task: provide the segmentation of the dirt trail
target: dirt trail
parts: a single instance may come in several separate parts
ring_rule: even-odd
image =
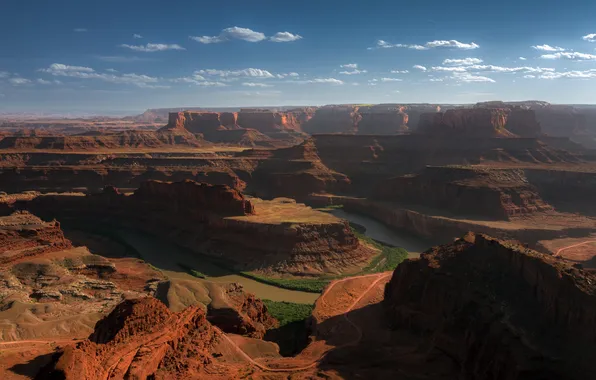
[[[358,344],[362,338],[363,334],[362,329],[354,322],[349,318],[348,313],[355,308],[358,304],[366,295],[370,291],[381,281],[386,278],[391,276],[393,272],[385,272],[379,274],[365,275],[350,277],[332,282],[320,296],[323,300],[330,290],[334,288],[337,284],[362,278],[376,278],[344,312],[343,317],[350,325],[352,325],[357,333],[357,337],[352,341],[335,348],[351,346]],[[295,372],[309,369],[317,365],[322,358],[322,356],[305,366],[285,368],[273,368],[262,364],[254,360],[247,354],[229,337],[218,327],[213,326],[238,352],[247,361],[253,365],[264,371],[273,372]],[[26,340],[0,343],[0,346],[4,346],[31,343],[72,343],[73,339],[67,340]],[[105,363],[108,367],[105,373],[105,378],[109,379],[124,357],[121,355],[112,359]],[[152,336],[148,337],[146,345],[160,343],[167,334],[157,333]],[[134,352],[139,348],[134,347],[127,354]],[[183,323],[188,322],[188,315],[183,321]]]
[[[343,316],[346,321],[354,327],[357,333],[357,338],[350,342],[337,347],[336,348],[346,347],[355,345],[359,343],[363,336],[362,329],[348,317],[348,313],[361,301],[363,297],[381,281],[386,278],[391,276],[393,272],[386,272],[378,274],[357,276],[343,279],[332,282],[321,295],[322,299],[334,286],[340,283],[361,278],[378,277],[374,282],[361,293],[359,297],[345,310]],[[253,359],[248,355],[226,335],[217,328],[216,329],[222,333],[224,337],[247,361],[264,371],[273,372],[295,372],[309,369],[317,365],[323,357],[320,357],[309,364],[304,366],[289,368],[273,368],[259,363]]]
[[[554,255],[556,257],[560,255],[560,253],[568,249],[572,248],[589,244],[594,243],[596,243],[596,240],[590,240],[575,244],[565,247],[559,249]]]

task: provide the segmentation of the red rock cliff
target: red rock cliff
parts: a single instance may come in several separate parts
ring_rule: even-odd
[[[174,112],[169,114],[169,121],[167,126],[162,129],[168,130],[185,130],[196,134],[199,133],[208,133],[223,129],[232,129],[236,128],[237,114],[235,113],[201,112],[191,111],[186,111],[182,112]]]
[[[510,245],[483,235],[469,235],[453,243],[429,250],[417,260],[407,260],[398,267],[386,288],[384,303],[390,320],[397,326],[407,328],[421,335],[427,343],[447,353],[461,364],[462,377],[470,379],[577,379],[596,378],[596,369],[592,363],[596,351],[596,275],[574,267],[569,263],[514,245]]]
[[[459,135],[471,137],[506,137],[512,134],[505,129],[508,111],[501,109],[475,108],[471,109],[457,109],[449,110],[444,113],[425,114],[421,115],[417,132],[435,136],[450,136]]]
[[[265,134],[275,132],[282,130],[293,130],[300,131],[301,129],[300,123],[295,114],[291,113],[264,111],[246,111],[242,110],[238,114],[238,125],[243,128],[250,129],[254,129]]]
[[[361,119],[358,124],[358,134],[373,134],[378,135],[395,134],[407,131],[408,115],[402,111],[402,107],[392,106],[381,106],[359,107],[358,112],[360,115]]]
[[[141,183],[140,188],[135,191],[134,197],[143,200],[152,200],[159,203],[169,203],[177,209],[195,209],[201,211],[209,211],[227,215],[245,215],[254,214],[255,211],[250,201],[245,199],[242,194],[226,185],[212,185],[204,183],[199,183],[189,180],[173,183],[152,180]]]

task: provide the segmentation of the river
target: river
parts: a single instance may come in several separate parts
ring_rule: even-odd
[[[189,267],[206,275],[208,281],[219,283],[229,283],[234,282],[242,284],[246,291],[255,294],[258,298],[276,301],[285,301],[297,303],[312,304],[318,298],[319,294],[315,293],[288,290],[256,281],[234,273],[214,264],[204,257],[192,253],[191,251],[167,242],[151,235],[129,230],[119,230],[118,235],[138,251],[142,259],[159,269],[169,278],[199,281],[204,281],[187,273],[180,264]],[[410,258],[416,257],[432,245],[429,243],[406,234],[399,233],[387,227],[383,224],[369,217],[346,212],[340,209],[335,209],[328,211],[336,216],[364,226],[366,230],[365,235],[390,245],[401,247],[407,250]]]
[[[347,212],[342,209],[333,209],[326,211],[338,217],[360,225],[366,227],[365,235],[371,238],[389,245],[403,248],[408,251],[408,258],[417,258],[423,252],[430,248],[433,244],[423,239],[415,237],[410,234],[396,231],[388,227],[379,221],[363,215]]]

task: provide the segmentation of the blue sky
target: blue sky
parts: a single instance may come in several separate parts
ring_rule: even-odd
[[[508,100],[538,99],[559,103],[596,103],[596,2],[590,0],[578,1],[526,0],[491,2],[467,1],[346,1],[326,0],[291,2],[269,1],[202,1],[106,0],[102,1],[58,0],[52,1],[4,0],[0,6],[0,111],[87,112],[137,112],[147,108],[196,106],[318,105],[336,103],[426,102],[463,103],[497,99]]]

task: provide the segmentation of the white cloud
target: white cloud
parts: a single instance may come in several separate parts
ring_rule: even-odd
[[[391,44],[383,40],[378,40],[377,43],[376,47],[379,48],[396,48],[394,47],[401,48],[406,48],[416,50],[427,50],[428,48],[424,46],[420,45],[412,44],[413,45],[403,44]]]
[[[432,82],[442,82],[445,80],[442,78],[430,78],[429,81]]]
[[[339,74],[348,75],[355,75],[360,74],[367,73],[367,70],[363,70],[355,69],[354,70],[348,71],[343,71],[339,72]]]
[[[118,72],[118,71],[112,68],[110,68],[106,69],[107,72],[111,72],[113,73]]]
[[[358,64],[354,63],[348,63],[350,64],[346,64],[340,65],[341,68],[350,69],[356,69],[358,68]]]
[[[186,50],[186,49],[177,44],[159,44],[149,43],[145,45],[137,45],[121,44],[120,47],[122,47],[141,52],[153,52],[171,50]]]
[[[288,77],[299,77],[299,74],[295,72],[292,72],[288,73],[283,73],[274,75],[278,78],[281,79]]]
[[[432,71],[445,72],[483,72],[504,73],[527,72],[525,73],[553,71],[555,70],[553,68],[527,67],[506,67],[491,65],[471,65],[469,66],[438,66],[430,68]]]
[[[425,66],[419,65],[414,65],[413,68],[421,71],[427,71],[427,68]]]
[[[235,26],[229,28],[223,29],[218,36],[190,36],[190,38],[196,41],[204,44],[219,43],[233,39],[237,39],[246,41],[251,42],[260,42],[266,38],[264,33],[254,31],[250,29]]]
[[[275,42],[290,42],[302,39],[302,36],[301,36],[297,34],[293,34],[289,32],[285,31],[287,32],[277,32],[276,34],[269,38],[270,41]]]
[[[410,72],[407,70],[391,70],[390,73],[397,74],[406,74]]]
[[[251,68],[240,70],[228,70],[206,69],[197,71],[196,73],[203,75],[217,76],[224,77],[244,77],[267,78],[274,78],[275,76],[270,72],[266,70]],[[290,74],[296,74],[295,72]]]
[[[37,81],[37,83],[45,85],[48,85],[52,83],[53,82],[45,80],[40,78],[39,78],[35,81]]]
[[[89,30],[85,28],[76,28],[72,30],[75,32],[79,32],[77,33],[86,32]]]
[[[313,83],[318,84],[327,84],[342,85],[346,82],[344,82],[335,78],[315,78],[317,79],[307,80],[297,80],[289,81],[290,83],[305,84],[309,84]]]
[[[467,67],[461,67],[457,66],[451,67],[436,66],[431,68],[432,71],[452,72],[464,72],[468,71],[469,68]]]
[[[482,59],[474,58],[465,58],[463,59],[445,59],[443,62],[444,65],[465,66],[471,65],[478,64],[482,63],[484,61]]]
[[[596,42],[596,33],[591,33],[593,34],[589,34],[582,37],[583,40],[590,42]]]
[[[522,57],[520,55],[519,60],[525,61],[528,59],[524,57]]]
[[[197,82],[196,84],[200,86],[213,87],[223,87],[228,86],[228,85],[222,82],[214,81],[207,81],[203,82]]]
[[[566,50],[566,49],[561,47],[555,46],[554,47],[546,44],[542,45],[531,46],[531,47],[536,50],[552,52],[561,52]]]
[[[253,87],[272,87],[272,85],[270,85],[262,83],[249,82],[245,82],[241,84],[244,86]]]
[[[391,78],[385,77],[380,79],[383,82],[389,82],[402,81],[402,79],[395,78]]]
[[[472,83],[481,82],[486,82],[493,83],[496,81],[488,77],[473,75],[471,74],[466,72],[462,73],[457,72],[453,72],[452,75],[454,79],[460,82]]]
[[[31,80],[25,78],[17,77],[13,77],[15,78],[10,78],[9,81],[12,84],[16,86],[20,85],[24,85],[32,83],[31,82]]]
[[[539,58],[552,60],[561,59],[572,60],[577,61],[596,60],[596,55],[584,53],[574,52],[558,52],[558,53],[542,55]]]
[[[117,84],[129,84],[144,88],[163,88],[165,87],[154,84],[159,81],[158,78],[131,73],[119,75],[100,73],[96,72],[94,69],[87,67],[66,65],[64,64],[54,63],[48,68],[39,70],[40,72],[44,72],[56,76],[69,77],[83,79],[95,79]]]
[[[563,78],[570,79],[589,79],[596,78],[596,69],[588,69],[590,70],[578,71],[556,72],[545,72],[535,77],[537,78],[542,79],[559,79]]]
[[[528,79],[532,79],[537,77],[535,75],[527,74],[529,75],[524,75],[523,78]]]
[[[10,73],[2,71],[0,71],[0,78],[6,78],[11,75],[10,74]]]
[[[456,40],[434,40],[436,41],[427,42],[424,47],[431,48],[451,48],[467,50],[480,48],[480,46],[473,42],[469,43],[463,43]]]
[[[138,34],[133,34],[133,38],[136,39],[142,39],[143,37],[142,35]]]

